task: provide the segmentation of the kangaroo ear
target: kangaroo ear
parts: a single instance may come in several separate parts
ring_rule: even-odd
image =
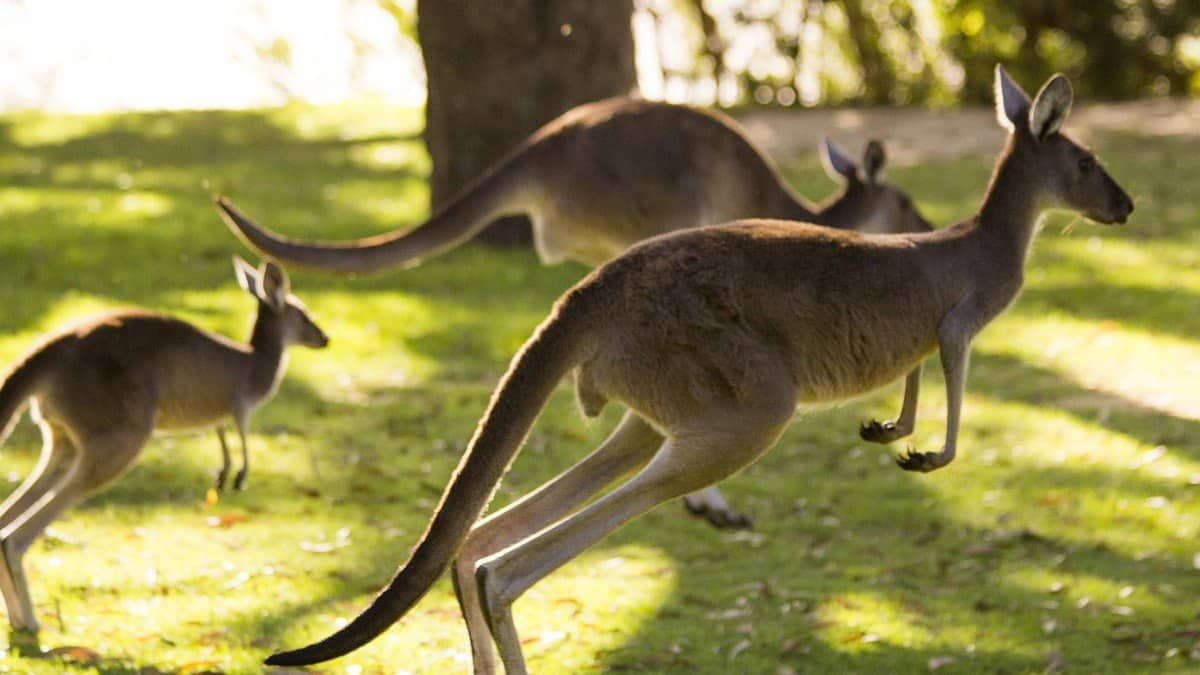
[[[1065,120],[1069,113],[1073,102],[1073,91],[1068,78],[1061,74],[1056,74],[1045,83],[1034,100],[1030,114],[1030,129],[1035,138],[1041,140],[1056,132]]]
[[[874,139],[869,140],[864,152],[863,161],[863,169],[867,182],[874,185],[879,183],[884,166],[886,162],[886,154],[882,143]]]
[[[820,154],[823,166],[828,176],[837,182],[845,183],[845,182],[857,180],[858,176],[858,168],[854,161],[827,136],[822,144]]]
[[[998,123],[1010,132],[1028,123],[1030,106],[1030,100],[1027,94],[1011,79],[1002,65],[997,64],[995,71],[995,100]]]
[[[285,271],[276,263],[269,261],[264,261],[260,267],[259,274],[262,281],[262,288],[259,296],[261,300],[277,310],[282,310],[286,305],[288,295],[290,291],[290,282]]]
[[[239,256],[235,255],[231,257],[235,271],[235,276],[241,288],[256,297],[259,297],[261,284],[259,275],[255,268]]]

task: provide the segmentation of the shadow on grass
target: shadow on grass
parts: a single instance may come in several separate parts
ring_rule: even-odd
[[[1098,667],[1120,672],[1154,671],[1167,651],[1191,648],[1196,629],[1191,602],[1199,588],[1189,560],[1163,555],[1140,557],[1118,551],[1084,528],[1072,539],[1056,539],[1027,524],[1020,512],[1049,493],[1101,490],[1141,501],[1157,492],[1154,481],[1114,480],[1109,471],[1063,469],[1042,472],[1002,491],[1011,494],[1011,509],[990,528],[967,524],[956,513],[940,508],[921,486],[925,481],[953,480],[960,463],[929,476],[889,475],[895,467],[871,466],[864,471],[819,469],[820,486],[803,497],[811,514],[780,504],[758,520],[761,540],[745,539],[738,545],[711,543],[714,555],[692,558],[671,553],[689,548],[680,538],[704,536],[703,526],[663,508],[607,539],[604,546],[634,544],[661,549],[673,558],[679,582],[673,592],[627,642],[601,656],[598,670],[609,672],[747,672],[738,663],[773,664],[768,672],[785,667],[795,672],[919,673],[937,669],[946,672],[1040,672],[1072,667],[1081,655],[1104,652],[1105,656],[1081,666],[1086,672]],[[1070,586],[1074,578],[1082,586],[1091,577],[1119,586],[1136,585],[1149,607],[1129,608],[1117,595],[1092,597]],[[754,473],[753,481],[777,482],[775,474],[805,475],[810,467],[825,467],[839,460],[826,456],[774,464]],[[914,647],[887,635],[897,622],[930,637],[931,646]],[[972,632],[991,643],[1012,644],[1011,650],[975,649]],[[1067,581],[1063,587],[1024,581],[1041,573]],[[863,607],[866,619],[837,618]],[[892,610],[870,614],[872,600]],[[741,498],[730,486],[731,499]]]
[[[983,352],[977,349],[972,353],[972,372],[968,388],[996,399],[1019,401],[1030,405],[1051,407],[1062,411],[1089,425],[1096,425],[1114,433],[1124,435],[1151,446],[1168,445],[1180,450],[1192,460],[1200,461],[1200,420],[1175,414],[1149,406],[1116,393],[1085,387],[1053,371],[1033,365],[1008,355]]]
[[[418,156],[422,153],[414,135],[380,134],[349,138],[306,138],[265,111],[212,111],[131,114],[98,118],[84,134],[64,140],[16,145],[10,121],[0,122],[0,147],[9,146],[0,156],[0,227],[5,233],[0,262],[6,280],[26,286],[31,297],[6,308],[0,329],[25,330],[38,317],[43,306],[66,292],[79,291],[110,297],[116,302],[162,306],[163,294],[182,289],[207,290],[226,284],[231,277],[223,270],[231,253],[247,254],[220,221],[209,200],[212,192],[244,193],[248,206],[266,202],[276,206],[260,210],[270,222],[302,222],[327,236],[345,236],[344,224],[371,226],[378,218],[353,206],[338,207],[327,197],[339,184],[361,184],[381,194],[405,194],[405,190],[424,189],[424,170],[414,166],[391,167],[366,163],[355,154],[355,149],[381,143],[406,143]]]
[[[1164,650],[1196,589],[1188,566],[1177,560],[1141,559],[1116,551],[1088,531],[1071,541],[1057,541],[1021,525],[1020,501],[1044,491],[1113,491],[1137,502],[1154,493],[1154,483],[1133,478],[1115,482],[1104,471],[1060,469],[1041,472],[1012,492],[1014,515],[992,527],[975,526],[943,507],[926,481],[950,481],[972,468],[961,462],[926,478],[899,472],[879,449],[856,453],[855,425],[869,416],[860,402],[798,420],[776,452],[725,485],[733,502],[755,513],[762,542],[717,533],[668,504],[606,539],[594,552],[631,544],[663,550],[678,571],[679,585],[623,646],[600,656],[600,667],[612,670],[730,672],[752,657],[803,672],[809,659],[842,672],[927,672],[932,658],[955,657],[944,672],[977,672],[976,661],[995,672],[1044,670],[1049,654]],[[376,195],[392,195],[420,181],[417,171],[384,169],[359,162],[351,151],[362,144],[410,142],[404,135],[308,140],[262,112],[125,115],[62,143],[24,145],[0,166],[0,185],[43,189],[52,195],[0,211],[1,263],[9,281],[22,286],[0,316],[0,330],[26,330],[66,291],[85,291],[112,301],[163,307],[180,291],[230,287],[228,255],[243,250],[217,219],[208,193],[227,190],[252,214],[295,235],[340,238],[362,234],[361,223],[390,227],[357,206],[328,199],[328,189],[363,183]],[[253,513],[288,507],[298,524],[313,510],[336,511],[339,519],[370,530],[385,514],[411,533],[422,528],[447,476],[487,399],[488,386],[467,392],[456,402],[435,384],[365,392],[366,404],[335,401],[290,379],[273,403],[255,417],[258,433],[317,438],[325,482],[304,484],[295,470],[271,470],[253,458],[274,449],[252,446],[249,488],[228,502]],[[507,319],[522,337],[559,292],[583,273],[576,267],[538,268],[529,252],[495,254],[462,249],[416,272],[350,280],[296,274],[297,294],[343,291],[364,296],[397,288],[439,307],[472,315],[444,322],[410,341],[415,352],[449,364],[465,360],[463,380],[497,374],[512,352],[497,343],[495,324]],[[1009,357],[978,353],[969,388],[993,398],[1057,405],[1080,420],[1149,443],[1173,443],[1196,459],[1197,424],[1110,393],[1089,390],[1054,373]],[[226,638],[251,651],[279,646],[277,637],[313,614],[377,589],[406,554],[414,536],[389,541],[369,533],[311,588],[288,600],[222,617]],[[79,508],[129,511],[197,500],[209,484],[220,456],[212,438],[204,460],[177,462],[157,441],[138,470]],[[1079,601],[1021,581],[1026,565],[1063,574],[1133,581],[1148,576],[1179,589],[1177,607],[1141,617],[1114,613],[1107,599],[1067,612]],[[564,391],[505,482],[500,501],[531,489],[579,457],[605,431],[566,417],[571,406]],[[1124,288],[1118,298],[1137,324],[1182,335],[1177,318],[1195,298]],[[1047,303],[1088,319],[1127,320],[1108,305],[1109,287],[1031,288],[1022,302]],[[874,632],[869,623],[826,618],[829,612],[855,612],[863,594],[881,601],[936,646],[915,648]],[[914,171],[927,184],[949,179],[969,214],[986,168],[948,175],[937,164]],[[972,630],[1000,635],[1010,649],[964,650]],[[166,197],[161,210],[133,202],[125,212],[119,200],[142,191]],[[114,673],[156,667],[136,657],[99,668]],[[1113,627],[1139,623],[1134,634],[1110,645]],[[405,317],[380,317],[384,330],[399,332]],[[0,124],[4,145],[16,143],[12,130]]]

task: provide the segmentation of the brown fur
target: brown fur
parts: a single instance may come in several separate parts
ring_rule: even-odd
[[[867,228],[881,232],[924,231],[930,228],[905,194],[879,177],[884,160],[881,146],[874,141],[868,146],[869,170],[858,169],[831,144],[826,144],[827,168],[844,186],[843,191],[822,205],[811,204],[795,194],[782,178],[771,160],[747,138],[736,122],[722,114],[691,107],[626,98],[612,98],[574,108],[534,133],[508,156],[417,227],[349,242],[303,242],[282,237],[253,222],[221,197],[216,202],[229,227],[253,248],[284,263],[335,272],[370,272],[395,267],[409,267],[467,241],[490,222],[503,215],[527,214],[533,222],[535,245],[544,263],[556,263],[568,258],[596,266],[639,241],[661,233],[749,217],[786,218],[842,228]]]
[[[21,562],[26,549],[51,521],[76,502],[120,476],[135,460],[152,431],[210,426],[232,416],[241,437],[243,462],[234,485],[240,488],[246,472],[245,431],[251,411],[272,396],[284,369],[284,349],[293,343],[322,348],[328,341],[298,301],[287,293],[287,280],[281,269],[269,263],[258,273],[238,259],[236,265],[242,285],[259,299],[259,312],[249,344],[239,344],[166,315],[135,309],[104,312],[51,333],[14,365],[0,385],[0,415],[5,431],[10,430],[25,402],[33,401],[33,416],[43,434],[42,457],[37,468],[0,507],[0,587],[13,629],[36,632],[37,626]],[[217,487],[221,487],[230,464],[222,433],[223,464]]]
[[[568,258],[591,265],[601,264],[637,242],[662,233],[749,217],[773,217],[874,232],[928,231],[930,227],[903,192],[880,178],[886,159],[881,145],[873,140],[867,146],[861,168],[827,140],[822,155],[827,172],[844,186],[841,192],[822,204],[808,203],[789,187],[773,164],[732,119],[720,113],[684,106],[620,97],[578,106],[541,128],[504,160],[417,227],[344,243],[311,243],[285,239],[259,226],[223,198],[217,200],[218,209],[235,234],[264,254],[287,263],[340,272],[370,272],[397,266],[409,267],[462,243],[499,216],[520,213],[531,216],[536,248],[543,262],[556,263]],[[749,517],[731,510],[715,487],[686,498],[689,509],[720,527],[749,527]]]
[[[1070,106],[1070,87],[1060,75],[1050,80],[1032,104],[999,67],[996,74],[1013,131],[976,218],[934,233],[871,236],[779,221],[752,220],[664,235],[644,242],[599,268],[567,293],[511,366],[414,554],[366,611],[335,634],[311,646],[273,656],[268,664],[297,665],[333,658],[367,642],[411,608],[445,565],[452,563],[455,587],[471,639],[476,673],[494,672],[493,639],[509,675],[525,672],[521,643],[511,616],[511,603],[533,584],[619,526],[660,503],[719,481],[756,460],[776,442],[798,404],[833,400],[868,392],[908,372],[935,349],[940,352],[947,386],[946,444],[939,452],[909,452],[898,460],[905,470],[932,471],[954,459],[967,356],[973,335],[1015,299],[1037,219],[1050,206],[1085,212],[1104,222],[1124,222],[1134,205],[1087,151],[1057,132],[1056,123],[1031,126],[1030,120],[1062,120]],[[577,388],[591,413],[609,398],[630,408],[621,425],[597,451],[519,501],[466,529],[481,513],[551,387],[573,364],[578,370]],[[603,488],[632,471],[633,476],[604,495]]]

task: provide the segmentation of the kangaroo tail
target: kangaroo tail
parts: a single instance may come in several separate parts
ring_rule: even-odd
[[[291,266],[299,266],[331,273],[369,273],[396,267],[411,267],[466,242],[498,217],[523,212],[520,191],[525,183],[521,171],[523,153],[519,150],[458,193],[421,225],[406,231],[394,231],[366,238],[338,242],[301,240],[285,237],[258,224],[240,211],[225,196],[215,196],[214,200],[222,218],[234,233],[249,246],[265,256]]]
[[[291,666],[318,663],[346,654],[369,642],[404,615],[431,587],[455,556],[471,528],[490,501],[502,477],[524,441],[534,421],[560,379],[589,353],[588,333],[578,315],[578,308],[562,301],[513,359],[438,505],[427,528],[408,559],[365,611],[333,635],[306,647],[273,655],[266,660],[267,665]]]
[[[6,440],[14,428],[25,405],[34,394],[41,374],[43,361],[41,349],[32,352],[15,364],[0,383],[0,445]]]

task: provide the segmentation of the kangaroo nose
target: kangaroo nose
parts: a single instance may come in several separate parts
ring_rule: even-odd
[[[1123,210],[1127,217],[1134,209],[1134,204],[1131,198],[1126,194],[1122,194],[1122,204]]]
[[[1132,200],[1128,195],[1122,191],[1118,199],[1116,207],[1116,222],[1124,224],[1134,209],[1134,205]]]

